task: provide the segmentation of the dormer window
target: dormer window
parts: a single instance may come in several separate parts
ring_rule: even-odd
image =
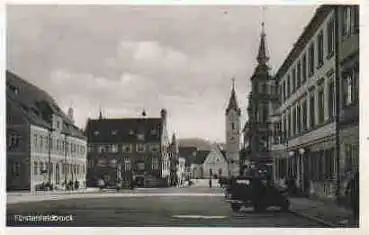
[[[144,134],[137,134],[137,138],[138,140],[142,140],[143,142],[144,138]]]
[[[99,135],[99,131],[94,131],[94,135],[96,136]]]
[[[61,128],[60,127],[60,121],[58,121],[56,122],[57,126],[57,129]]]

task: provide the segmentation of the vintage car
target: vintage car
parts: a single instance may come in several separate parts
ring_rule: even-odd
[[[261,177],[240,177],[235,179],[231,182],[229,186],[228,201],[230,203],[232,210],[236,212],[240,210],[242,206],[248,207],[252,206],[255,211],[262,211],[270,207],[278,207],[282,210],[289,210],[290,203],[287,197],[285,190],[281,190],[265,179]]]

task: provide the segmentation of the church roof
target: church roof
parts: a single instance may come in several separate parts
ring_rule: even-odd
[[[266,39],[265,38],[266,35],[264,29],[264,23],[262,23],[262,31],[260,40],[259,49],[257,57],[257,60],[260,65],[266,64],[268,62],[269,58],[267,55]]]
[[[240,113],[240,109],[237,101],[236,94],[234,87],[234,82],[233,85],[231,93],[230,99],[228,103],[227,110],[226,108],[226,113],[227,113],[231,110],[235,110],[239,113]]]

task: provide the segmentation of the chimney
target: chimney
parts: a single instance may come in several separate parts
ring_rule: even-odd
[[[166,120],[167,116],[167,110],[165,109],[161,109],[160,114],[161,114],[161,118],[164,120]]]

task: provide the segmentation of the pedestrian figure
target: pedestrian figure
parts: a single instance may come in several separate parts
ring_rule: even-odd
[[[105,185],[105,183],[103,179],[99,179],[98,184],[98,188],[99,186],[100,191],[102,191]]]
[[[212,179],[209,179],[209,188],[212,188]]]

